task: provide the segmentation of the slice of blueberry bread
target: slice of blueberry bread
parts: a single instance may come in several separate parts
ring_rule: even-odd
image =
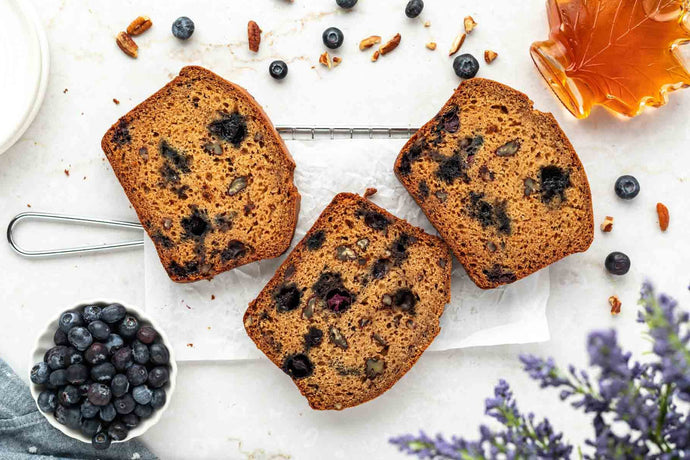
[[[471,279],[481,288],[492,288],[516,281],[570,254],[587,250],[593,239],[593,218],[591,194],[586,174],[577,154],[552,115],[534,110],[532,101],[522,93],[494,81],[475,78],[463,82],[437,115],[414,135],[399,154],[394,168],[397,176],[462,263]]]
[[[245,90],[200,67],[185,67],[175,79],[120,119],[103,137],[102,147],[146,231],[154,242],[161,260],[171,279],[178,282],[188,282],[211,277],[219,273],[257,260],[276,257],[286,251],[292,240],[299,210],[300,196],[293,182],[294,163],[283,142],[263,110]]]
[[[451,253],[442,239],[426,233],[356,195],[343,193],[336,196],[259,295],[250,305],[244,317],[244,325],[250,337],[269,359],[289,375],[314,409],[342,409],[360,404],[378,396],[387,390],[408,371],[440,331],[439,319],[450,298]]]

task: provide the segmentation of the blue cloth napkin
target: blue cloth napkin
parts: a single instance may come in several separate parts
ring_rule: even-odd
[[[79,459],[97,459],[148,460],[157,458],[140,442],[135,440],[122,443],[114,443],[108,450],[97,451],[91,445],[70,438],[51,426],[39,411],[26,384],[17,376],[6,362],[0,359],[0,460]]]

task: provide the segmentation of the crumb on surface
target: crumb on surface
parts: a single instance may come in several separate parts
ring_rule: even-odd
[[[25,205],[29,208],[33,207],[30,205],[32,204],[30,204]]]
[[[120,101],[118,99],[114,98],[112,99],[115,104],[118,105],[120,104]]]
[[[367,199],[372,196],[376,194],[378,190],[376,188],[370,187],[368,188],[367,188],[363,196],[364,196],[365,199]]]
[[[187,347],[191,348],[195,345],[193,343],[187,343]]]
[[[68,178],[70,175],[70,170],[68,169],[64,169],[64,173]]]
[[[63,90],[63,94],[65,94],[69,91],[68,88],[66,88]]]
[[[211,295],[211,300],[215,300],[216,296],[215,298],[215,295]]]

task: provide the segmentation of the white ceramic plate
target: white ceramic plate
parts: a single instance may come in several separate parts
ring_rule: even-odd
[[[0,155],[10,148],[23,134],[33,121],[42,103],[47,85],[49,70],[49,47],[41,24],[30,0],[0,0],[0,16],[2,23],[0,30],[0,99],[3,105],[0,115]]]
[[[154,412],[149,418],[142,420],[137,427],[129,431],[128,437],[123,441],[112,441],[113,443],[128,441],[143,434],[158,422],[170,403],[176,386],[177,368],[173,349],[168,338],[163,330],[149,317],[139,309],[123,304],[128,313],[135,315],[142,325],[151,325],[158,333],[162,342],[169,349],[170,363],[170,371],[169,382],[163,387],[166,391],[166,402],[164,406]],[[51,320],[38,338],[31,355],[29,373],[35,364],[42,361],[47,350],[54,346],[53,337],[58,325],[59,316],[65,311],[71,309],[79,309],[87,305],[105,305],[119,302],[100,299],[81,303],[72,308],[66,308],[62,310]],[[72,429],[57,422],[53,414],[46,414],[39,410],[51,425],[70,437],[86,443],[91,443],[91,439],[82,434],[79,430]],[[35,402],[41,390],[40,386],[30,383],[30,390]]]

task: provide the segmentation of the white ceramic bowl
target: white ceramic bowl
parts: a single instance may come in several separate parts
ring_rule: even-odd
[[[170,359],[170,371],[169,382],[163,387],[166,392],[166,402],[164,406],[154,411],[150,417],[140,421],[139,425],[130,431],[127,438],[123,441],[113,441],[113,443],[127,441],[142,435],[159,421],[161,417],[168,407],[174,392],[177,373],[177,367],[173,350],[165,333],[155,322],[142,311],[123,303],[128,313],[136,316],[142,325],[150,325],[158,332],[161,342],[168,348]],[[30,371],[35,364],[42,361],[47,350],[55,346],[53,340],[54,334],[58,326],[59,317],[64,311],[80,309],[88,305],[96,305],[103,306],[119,302],[99,299],[94,301],[84,302],[72,307],[64,308],[51,320],[37,339],[31,357]],[[91,439],[85,436],[79,431],[58,423],[53,414],[41,412],[51,425],[70,437],[86,443],[91,443]],[[40,386],[30,382],[30,390],[35,402],[41,390]]]

